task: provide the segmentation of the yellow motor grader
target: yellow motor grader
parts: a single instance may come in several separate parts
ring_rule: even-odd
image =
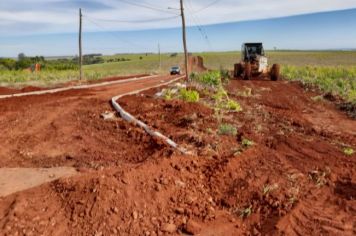
[[[241,77],[245,80],[250,80],[254,76],[269,76],[272,81],[277,81],[280,77],[280,64],[273,64],[271,69],[268,64],[268,59],[265,55],[265,52],[262,43],[243,43],[241,50],[241,62],[234,65],[234,77],[237,78]]]

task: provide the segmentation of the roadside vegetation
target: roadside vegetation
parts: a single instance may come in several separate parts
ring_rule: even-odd
[[[296,80],[300,81],[305,85],[318,87],[322,92],[331,94],[337,96],[339,96],[351,103],[356,104],[356,67],[327,67],[323,66],[317,67],[306,66],[304,67],[288,66],[284,66],[282,74],[286,79],[291,80]]]

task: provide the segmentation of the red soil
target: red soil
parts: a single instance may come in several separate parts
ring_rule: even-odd
[[[150,125],[158,129],[197,154],[192,156],[183,156],[149,136],[141,130],[119,118],[109,121],[102,120],[99,115],[107,110],[112,111],[108,101],[112,96],[170,79],[162,77],[143,82],[134,82],[103,88],[64,92],[57,94],[0,100],[0,167],[38,167],[75,166],[83,173],[75,177],[60,180],[8,196],[0,199],[0,232],[5,235],[24,234],[67,235],[160,235],[185,233],[205,235],[356,235],[356,163],[355,156],[345,156],[342,151],[345,145],[356,147],[356,122],[337,110],[332,102],[316,102],[311,99],[316,94],[305,91],[296,83],[261,81],[232,81],[228,88],[230,97],[240,102],[244,110],[240,113],[231,113],[223,117],[223,122],[234,124],[240,133],[236,136],[223,136],[216,133],[219,125],[213,110],[200,104],[190,104],[179,101],[165,101],[152,97],[160,89],[153,89],[141,95],[124,97],[120,101],[124,108]],[[244,137],[256,143],[248,148],[242,147],[241,141]],[[252,94],[247,97],[241,96],[245,86],[251,88]]]
[[[85,81],[75,80],[61,84],[51,88],[59,88],[73,86],[85,84],[95,84],[103,82],[107,82],[121,80],[137,77],[136,78],[147,76],[146,74],[138,74],[140,75],[123,76],[119,76],[109,77],[98,80],[89,81]],[[26,86],[20,89],[4,87],[0,87],[0,95],[5,95],[12,94],[29,92],[45,90],[49,88],[41,87],[30,86]]]

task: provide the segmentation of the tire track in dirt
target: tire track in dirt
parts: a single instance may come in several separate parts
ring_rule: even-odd
[[[334,194],[327,189],[317,189],[310,195],[295,207],[291,212],[291,213],[283,218],[278,222],[277,229],[287,235],[298,235],[296,236],[307,235],[310,231],[315,235],[340,235],[351,236],[356,234],[356,202],[354,199],[351,203],[353,208],[344,210],[346,209],[337,203],[338,199],[331,196]]]

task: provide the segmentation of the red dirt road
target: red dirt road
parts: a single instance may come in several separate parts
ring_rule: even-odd
[[[170,80],[176,77],[157,77],[146,80],[142,80],[109,86],[89,89],[85,89],[77,91],[73,90],[54,94],[5,99],[0,100],[0,128],[2,131],[0,134],[1,145],[0,154],[0,167],[33,167],[42,166],[47,167],[59,165],[58,161],[63,160],[71,159],[70,156],[84,156],[85,162],[90,162],[98,156],[106,156],[104,150],[98,151],[97,147],[102,142],[108,143],[109,147],[106,147],[110,153],[117,152],[117,155],[121,155],[125,156],[125,152],[115,150],[115,144],[123,138],[119,133],[113,137],[104,132],[114,133],[117,128],[110,125],[106,124],[107,127],[92,127],[101,113],[112,110],[109,102],[112,96],[156,85]],[[95,153],[91,153],[90,149],[95,149]],[[120,124],[121,126],[126,127],[125,124]],[[90,155],[90,159],[85,158]],[[131,157],[135,159],[140,157]],[[100,136],[99,140],[95,139]],[[138,149],[144,148],[140,146]],[[51,160],[55,160],[53,164]],[[72,164],[76,161],[72,160]],[[118,158],[110,157],[114,159]]]
[[[345,146],[356,148],[356,122],[337,110],[332,102],[313,102],[314,92],[307,92],[297,83],[261,81],[231,81],[227,89],[231,98],[240,102],[244,112],[226,114],[218,119],[214,114],[214,110],[200,103],[185,103],[178,100],[167,101],[151,96],[160,89],[152,89],[142,94],[122,98],[119,103],[132,114],[196,153],[194,156],[183,156],[149,136],[141,130],[119,118],[105,122],[99,115],[105,111],[113,111],[108,101],[112,96],[169,80],[173,77],[162,77],[143,82],[139,81],[102,88],[65,92],[56,94],[0,100],[0,167],[56,167],[61,166],[76,167],[81,174],[70,178],[57,180],[31,189],[0,198],[0,235],[178,235],[183,234],[218,235],[356,235],[356,156],[347,156],[342,152]],[[236,136],[219,135],[218,128],[221,122],[233,124],[239,130]],[[252,146],[247,147],[241,144],[244,138],[255,142]],[[202,101],[209,101],[203,93]]]

